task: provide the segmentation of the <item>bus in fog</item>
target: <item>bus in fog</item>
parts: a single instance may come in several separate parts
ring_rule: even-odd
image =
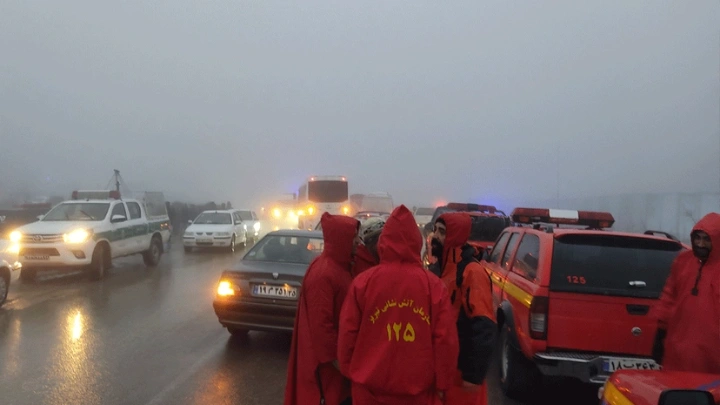
[[[350,215],[349,192],[348,183],[345,176],[312,176],[299,188],[297,197],[298,205],[298,229],[315,229],[320,219],[321,215],[325,212],[336,215]]]

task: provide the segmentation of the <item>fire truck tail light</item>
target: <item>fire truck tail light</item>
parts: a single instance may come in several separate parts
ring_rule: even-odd
[[[530,335],[532,339],[543,340],[547,338],[547,331],[549,303],[548,297],[537,296],[533,298],[530,308],[529,315],[529,323]]]
[[[541,222],[555,224],[560,224],[586,226],[594,228],[611,228],[615,221],[611,213],[605,212],[566,210],[530,208],[515,208],[511,214],[512,220],[517,223],[525,224],[529,224]]]

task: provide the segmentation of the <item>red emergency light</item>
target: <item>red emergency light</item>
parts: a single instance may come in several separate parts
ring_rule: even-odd
[[[517,223],[526,224],[543,223],[585,226],[599,229],[612,227],[615,221],[611,213],[604,212],[568,210],[529,208],[515,208],[511,214],[512,221]]]
[[[482,205],[470,203],[448,203],[447,207],[454,210],[466,212],[481,212],[494,213],[497,211],[496,207],[487,205]]]

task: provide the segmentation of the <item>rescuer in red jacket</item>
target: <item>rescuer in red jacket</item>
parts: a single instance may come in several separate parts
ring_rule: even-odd
[[[351,260],[359,240],[358,233],[360,222],[347,216],[336,216],[324,213],[321,219],[324,247],[322,254],[311,263],[304,278],[299,299],[289,359],[284,405],[319,405],[322,398],[327,405],[339,405],[350,399],[349,381],[341,375],[337,359],[338,325],[341,308],[351,282]]]
[[[380,237],[378,247],[380,264],[362,273],[353,281],[341,312],[338,354],[341,371],[352,380],[352,405],[390,404],[395,405],[427,405],[439,403],[442,392],[451,386],[458,355],[458,343],[454,317],[446,288],[439,279],[422,268],[420,257],[422,238],[412,213],[403,204],[393,211]]]
[[[652,356],[667,370],[720,374],[720,214],[710,213],[701,219],[695,226],[691,234],[692,250],[681,253],[674,262],[657,308],[658,327]]]
[[[363,243],[358,245],[354,258],[352,272],[354,277],[379,263],[379,257],[377,249],[378,241],[381,233],[386,222],[381,218],[375,217],[366,220],[360,227],[360,237]]]
[[[457,327],[460,349],[460,353],[456,361],[456,369],[453,374],[454,379],[452,387],[446,393],[445,403],[449,405],[487,405],[487,391],[485,380],[495,342],[497,329],[492,298],[492,287],[489,275],[475,258],[475,248],[467,244],[471,231],[471,218],[467,213],[453,212],[441,215],[435,222],[431,243],[433,254],[439,260],[430,268],[433,273],[438,274],[446,286],[450,295]]]

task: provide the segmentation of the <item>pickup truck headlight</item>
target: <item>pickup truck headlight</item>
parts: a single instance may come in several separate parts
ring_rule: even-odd
[[[68,233],[64,234],[63,237],[64,242],[72,244],[80,244],[85,242],[91,237],[91,232],[83,229],[78,229]]]
[[[20,245],[17,243],[11,243],[5,250],[5,252],[11,255],[18,255],[20,250]]]
[[[22,234],[18,231],[14,231],[12,232],[11,232],[9,237],[11,242],[16,243],[20,242],[22,238]]]

